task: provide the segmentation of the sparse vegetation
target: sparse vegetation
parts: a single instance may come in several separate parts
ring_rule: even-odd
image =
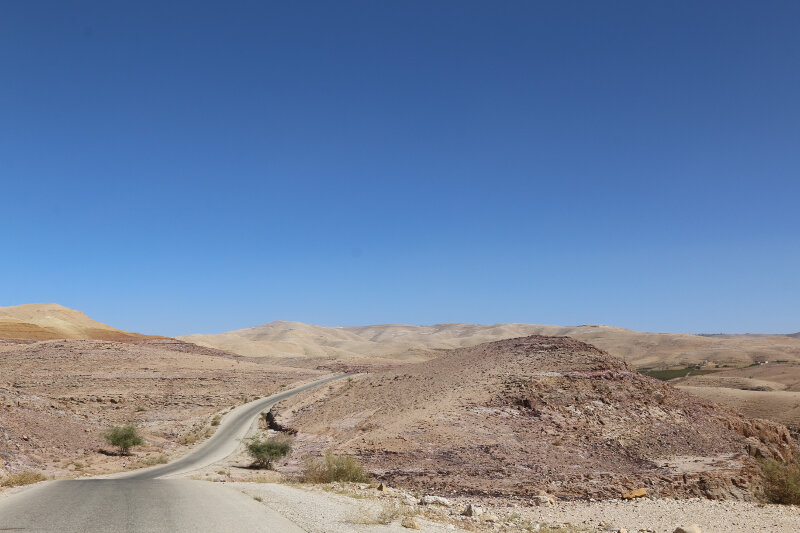
[[[366,482],[368,479],[368,475],[364,469],[355,458],[348,456],[342,456],[334,455],[331,451],[327,451],[324,458],[310,459],[307,461],[301,478],[303,482],[312,483],[353,482]]]
[[[704,369],[700,369],[689,367],[679,369],[669,369],[665,370],[645,369],[641,369],[640,372],[663,381],[668,381],[677,378],[698,375],[704,375],[716,372],[718,370]]]
[[[213,435],[214,431],[211,427],[202,427],[201,428],[181,436],[178,440],[179,443],[183,445],[190,445],[205,439]]]
[[[213,417],[210,424],[212,426],[219,426],[221,420],[221,416],[219,415],[217,415]]]
[[[133,466],[135,468],[141,468],[153,466],[160,464],[164,464],[168,463],[168,457],[162,454],[160,455],[147,456],[138,460]]]
[[[13,487],[31,484],[34,483],[45,480],[45,476],[38,472],[28,471],[14,474],[0,480],[0,487]]]
[[[273,460],[286,456],[291,450],[292,444],[289,438],[282,437],[270,438],[272,439],[262,440],[256,437],[248,443],[246,448],[248,453],[254,461],[254,465],[259,468],[271,468]]]
[[[800,505],[800,461],[796,459],[786,463],[772,459],[761,459],[760,463],[765,482],[765,491],[764,495],[767,500],[773,503],[795,505]]]
[[[349,520],[351,523],[363,525],[387,525],[395,521],[415,514],[396,505],[382,505],[379,509],[362,506],[350,516]]]
[[[103,436],[108,443],[119,448],[121,455],[128,455],[132,447],[144,444],[144,441],[137,429],[132,423],[124,426],[113,426],[109,428]]]

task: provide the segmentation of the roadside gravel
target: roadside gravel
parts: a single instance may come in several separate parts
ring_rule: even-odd
[[[648,531],[672,533],[676,527],[696,524],[700,526],[703,533],[751,533],[755,532],[786,533],[800,531],[800,509],[796,506],[768,505],[736,501],[724,501],[700,499],[677,500],[669,499],[642,499],[631,501],[614,500],[593,502],[560,502],[552,507],[527,508],[521,513],[535,521],[551,523],[570,523],[595,529],[612,531],[616,528],[626,528],[629,532]]]
[[[673,533],[678,526],[699,525],[703,533],[787,533],[800,531],[800,508],[794,506],[768,505],[736,501],[721,501],[701,499],[669,499],[607,500],[592,502],[558,502],[554,505],[537,507],[492,505],[485,502],[454,501],[451,507],[429,506],[414,506],[414,497],[404,489],[389,488],[383,494],[370,487],[348,484],[332,487],[262,483],[235,482],[226,484],[253,497],[260,497],[264,504],[292,520],[311,533],[370,532],[405,532],[410,531],[400,526],[402,515],[394,517],[390,524],[384,525],[375,522],[382,512],[404,502],[406,511],[425,513],[437,521],[430,521],[420,514],[413,516],[424,532],[465,531],[452,525],[459,524],[471,531],[495,531],[508,532],[537,531],[537,527],[571,525],[566,531],[611,532],[623,529],[628,532]],[[481,504],[484,514],[479,518],[468,518],[461,515],[467,503]]]
[[[233,482],[225,485],[239,490],[252,497],[261,499],[262,503],[289,519],[310,533],[340,533],[363,532],[407,533],[411,530],[400,525],[401,516],[394,517],[389,525],[379,523],[386,506],[384,502],[369,498],[362,499],[315,490],[270,483],[255,483]],[[463,531],[450,525],[440,524],[416,516],[412,518],[419,526],[419,531],[434,533],[444,532]]]

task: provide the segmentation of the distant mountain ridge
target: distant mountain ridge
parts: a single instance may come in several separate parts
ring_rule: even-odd
[[[68,339],[130,341],[150,337],[148,336],[121,330],[91,319],[82,312],[53,303],[41,303],[4,307],[0,307],[0,338],[5,339],[43,340]]]
[[[277,321],[254,327],[210,335],[196,334],[177,337],[189,342],[250,356],[319,358],[375,360],[380,359],[410,361],[429,359],[441,350],[474,346],[486,342],[531,335],[568,336],[596,346],[614,355],[620,356],[639,367],[681,366],[711,361],[747,364],[760,360],[779,360],[800,361],[800,338],[784,335],[706,335],[640,332],[606,325],[557,326],[513,323],[488,325],[451,323],[428,326],[393,324],[362,326],[330,327],[294,322]]]

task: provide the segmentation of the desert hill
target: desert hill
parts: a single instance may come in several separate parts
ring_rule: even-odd
[[[587,344],[568,338],[532,336],[482,344],[476,347],[456,349],[429,361],[362,375],[343,383],[288,400],[276,410],[277,425],[297,432],[297,450],[331,448],[360,457],[377,476],[391,484],[463,494],[528,496],[542,490],[566,498],[613,497],[643,486],[653,495],[753,499],[759,488],[760,478],[753,455],[786,457],[797,450],[797,442],[784,427],[768,421],[754,421],[637,372],[622,360]]]
[[[187,448],[208,435],[214,429],[210,422],[221,410],[238,405],[246,399],[276,393],[281,387],[321,377],[319,371],[285,367],[175,340],[151,337],[124,341],[62,339],[39,341],[20,341],[0,340],[0,464],[13,473],[32,470],[59,477],[97,474],[124,469],[132,458],[110,456],[103,452],[107,445],[101,435],[111,425],[134,423],[143,431],[147,444],[139,453],[154,456],[185,453]]]
[[[9,339],[42,340],[66,339],[103,340],[112,340],[121,341],[141,339],[146,336],[117,329],[91,319],[83,313],[54,303],[44,303],[42,304],[30,304],[7,307],[0,307],[0,338]]]
[[[250,356],[326,358],[359,360],[392,359],[407,361],[427,360],[442,350],[473,346],[486,342],[529,335],[568,336],[594,345],[633,364],[638,368],[683,366],[707,361],[743,365],[763,360],[800,361],[800,339],[784,335],[703,335],[641,332],[603,325],[585,325],[569,327],[545,325],[515,324],[478,325],[472,324],[442,324],[431,326],[396,325],[392,324],[355,327],[327,327],[294,322],[273,322],[259,326],[212,335],[197,334],[178,337],[186,341]]]

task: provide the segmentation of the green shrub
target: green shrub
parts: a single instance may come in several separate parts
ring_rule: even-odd
[[[0,479],[0,487],[13,487],[31,484],[34,483],[45,480],[45,476],[38,472],[27,471],[5,477],[7,478]]]
[[[798,505],[800,502],[800,462],[794,460],[787,463],[782,462],[771,459],[760,459],[762,473],[765,481],[765,496],[767,500],[773,503]]]
[[[366,482],[369,476],[355,458],[348,456],[338,456],[329,451],[327,451],[324,458],[310,459],[307,461],[301,478],[303,482],[314,483],[349,482]]]
[[[266,440],[261,440],[257,438],[252,439],[247,445],[247,451],[254,461],[254,465],[260,468],[271,468],[273,460],[286,456],[291,450],[291,439],[280,437]]]
[[[144,441],[137,429],[132,423],[124,426],[113,426],[109,428],[103,436],[109,444],[118,447],[122,455],[128,455],[131,447],[144,444]]]

